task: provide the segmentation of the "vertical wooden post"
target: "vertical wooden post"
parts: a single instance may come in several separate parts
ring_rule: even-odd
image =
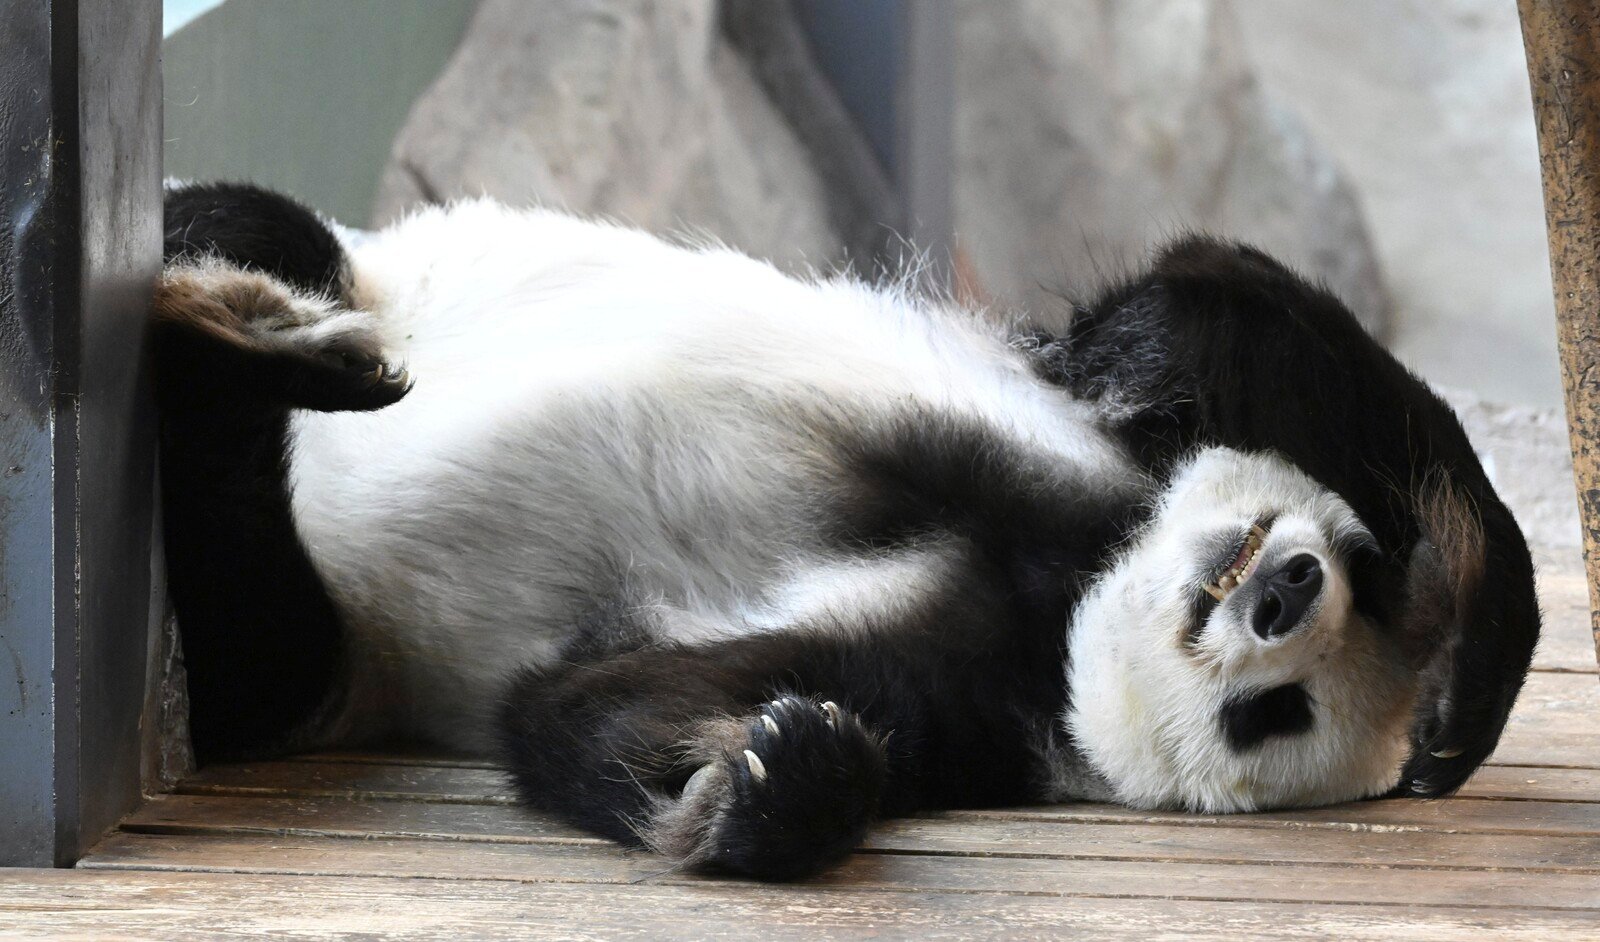
[[[69,865],[131,806],[138,796],[140,764],[139,724],[152,631],[154,480],[154,414],[145,351],[147,301],[161,262],[159,0],[7,0],[0,36],[0,339],[0,865]]]
[[[1582,521],[1593,636],[1600,661],[1600,6],[1592,0],[1518,0],[1531,84],[1541,159],[1548,236],[1558,319],[1558,332],[1569,429]]]
[[[1600,7],[1591,0],[1518,0],[1536,118],[1568,422],[1581,513],[1593,635],[1600,661]]]

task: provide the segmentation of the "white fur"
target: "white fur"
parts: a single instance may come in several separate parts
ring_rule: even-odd
[[[1367,536],[1349,505],[1279,458],[1218,448],[1203,452],[1180,474],[1164,496],[1156,518],[1084,599],[1073,616],[1069,683],[1073,701],[1062,722],[1097,770],[1109,780],[1119,801],[1138,807],[1180,807],[1213,813],[1320,804],[1368,796],[1392,786],[1403,756],[1412,682],[1375,628],[1352,607],[1350,581],[1334,547]],[[1250,629],[1248,608],[1225,599],[1210,615],[1196,644],[1186,644],[1182,628],[1215,560],[1202,549],[1218,534],[1238,534],[1273,512],[1278,515],[1261,552],[1280,558],[1305,552],[1317,557],[1327,580],[1310,623],[1280,638],[1262,639]],[[1289,683],[1303,684],[1313,701],[1314,726],[1307,734],[1273,737],[1241,754],[1229,749],[1217,717],[1223,703],[1241,690],[1269,688]]]

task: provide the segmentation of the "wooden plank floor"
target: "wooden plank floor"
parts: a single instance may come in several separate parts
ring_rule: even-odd
[[[482,938],[1023,938],[1236,939],[1248,938],[1600,940],[1600,685],[1588,639],[1584,584],[1576,554],[1544,554],[1541,586],[1549,624],[1532,676],[1500,751],[1458,797],[1435,802],[1391,801],[1247,816],[1194,816],[1087,804],[939,814],[885,823],[844,867],[799,886],[771,886],[678,873],[648,854],[629,852],[513,806],[500,774],[482,764],[423,757],[330,754],[210,769],[145,804],[73,871],[0,871],[0,938],[67,937],[178,939],[232,937],[477,939]]]

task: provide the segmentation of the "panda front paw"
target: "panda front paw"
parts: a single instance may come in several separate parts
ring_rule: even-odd
[[[299,407],[324,411],[369,411],[395,403],[409,393],[413,383],[410,372],[386,353],[365,312],[340,312],[314,324],[277,330],[273,345],[285,360],[283,397]]]
[[[812,873],[848,854],[862,839],[878,805],[887,772],[883,744],[857,718],[834,703],[787,695],[762,705],[751,718],[708,724],[697,739],[696,752],[706,760],[688,781],[680,797],[655,816],[645,839],[655,850],[695,866],[770,880],[792,879]]]
[[[323,297],[301,294],[263,274],[209,259],[168,267],[152,305],[160,367],[164,386],[176,397],[225,398],[321,411],[372,410],[392,404],[410,392],[411,377],[385,349],[376,317],[370,312],[345,308]]]

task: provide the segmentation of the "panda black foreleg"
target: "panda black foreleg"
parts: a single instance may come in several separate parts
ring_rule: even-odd
[[[846,625],[833,620],[703,644],[647,643],[624,653],[523,670],[511,683],[499,721],[504,754],[522,799],[580,826],[627,843],[649,846],[690,866],[774,879],[792,878],[821,869],[859,844],[873,818],[936,808],[1004,805],[1042,798],[1038,748],[1064,701],[1062,633],[1053,618],[1035,628],[975,583],[964,583],[924,611]]]
[[[501,717],[501,733],[518,791],[528,803],[623,843],[647,846],[686,865],[770,879],[801,877],[843,856],[859,843],[878,808],[889,770],[883,738],[852,712],[842,694],[808,689],[806,666],[790,657],[804,648],[788,639],[753,639],[705,647],[656,646],[602,661],[523,671],[515,680]]]

